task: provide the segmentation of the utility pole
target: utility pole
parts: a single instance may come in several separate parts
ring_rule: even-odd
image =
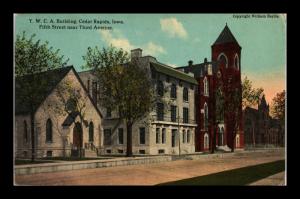
[[[180,141],[180,122],[179,109],[179,105],[178,107],[178,115],[177,113],[178,117],[177,115],[178,119],[178,136],[179,146],[178,144],[179,148],[179,157],[181,154]]]

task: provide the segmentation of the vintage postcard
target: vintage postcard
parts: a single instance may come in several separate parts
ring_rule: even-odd
[[[196,185],[286,185],[286,72],[286,43],[287,15],[283,13],[267,14],[116,14],[14,14],[14,182],[16,186],[38,185]]]

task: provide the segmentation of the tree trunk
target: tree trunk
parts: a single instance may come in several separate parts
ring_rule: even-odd
[[[126,155],[127,157],[131,157],[133,156],[132,151],[132,124],[128,122],[126,123],[127,131],[127,148]]]
[[[213,130],[212,146],[211,154],[212,152],[212,155],[215,151],[216,141],[216,128],[217,130],[216,126]],[[218,124],[215,125],[218,126]]]
[[[32,149],[31,154],[31,161],[34,162],[35,160],[35,135],[34,128],[35,130],[34,119],[34,114],[33,111],[30,115],[30,120],[31,124],[30,128],[31,126],[30,130],[31,128],[31,145]]]

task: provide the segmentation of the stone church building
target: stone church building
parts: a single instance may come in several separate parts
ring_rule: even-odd
[[[78,156],[79,148],[83,156],[96,156],[98,148],[102,145],[101,140],[101,134],[103,130],[102,121],[102,115],[91,98],[74,68],[71,66],[40,73],[34,75],[35,81],[39,82],[46,81],[47,86],[42,93],[36,95],[39,101],[34,108],[35,152],[37,158],[45,157],[66,156],[74,155]],[[29,108],[19,95],[24,88],[22,82],[27,76],[17,77],[15,83],[15,99],[16,103],[15,110],[15,156],[21,158],[30,158],[32,153],[31,132],[31,121]],[[62,88],[69,83],[70,88],[81,96],[79,103],[84,104],[83,109],[81,113],[71,110],[67,112],[64,111],[68,101],[65,104],[59,94],[66,94]],[[67,101],[68,96],[64,96]],[[43,97],[38,98],[39,95]]]
[[[284,138],[285,134],[285,128],[281,125],[279,120],[271,117],[269,113],[269,104],[266,103],[265,96],[260,99],[257,110],[250,107],[246,107],[244,111],[244,118],[245,140],[245,147],[265,147],[284,146],[285,142]]]

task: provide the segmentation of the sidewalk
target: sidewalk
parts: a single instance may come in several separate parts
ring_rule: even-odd
[[[284,153],[281,151],[273,151],[275,152],[243,153],[236,153],[238,155],[207,158],[202,158],[194,160],[181,160],[157,163],[155,164],[133,165],[103,168],[85,169],[51,173],[43,173],[27,175],[21,175],[15,176],[15,183],[18,185],[140,185],[152,185],[200,176],[243,167],[285,159]]]
[[[280,173],[273,175],[263,179],[250,184],[248,185],[255,186],[283,186],[287,185],[285,183],[285,172],[280,172]]]

